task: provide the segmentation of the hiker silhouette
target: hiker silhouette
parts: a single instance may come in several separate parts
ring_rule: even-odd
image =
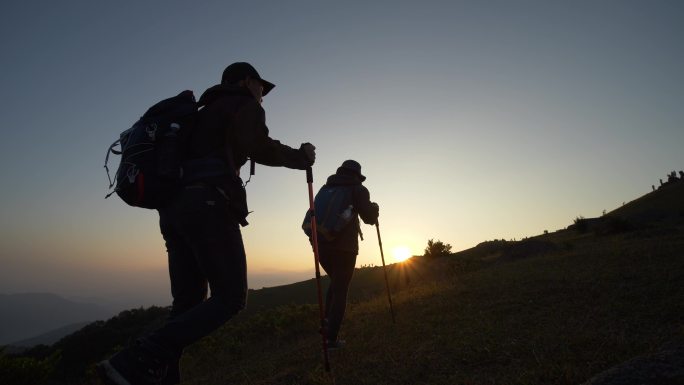
[[[379,212],[378,204],[370,201],[370,194],[367,188],[361,184],[367,179],[361,172],[361,165],[353,160],[345,160],[335,173],[328,177],[325,185],[321,187],[317,196],[330,188],[350,195],[351,215],[348,222],[333,239],[324,235],[319,231],[317,235],[320,264],[329,276],[330,284],[326,294],[325,307],[326,325],[322,331],[327,339],[329,348],[333,349],[341,347],[344,342],[338,339],[339,333],[344,317],[346,309],[348,289],[354,272],[356,260],[359,248],[357,238],[361,235],[359,217],[366,223],[372,225],[377,223]],[[320,207],[316,207],[317,213]],[[322,208],[321,213],[326,211]]]
[[[183,186],[168,206],[159,209],[161,232],[166,244],[173,301],[170,316],[163,326],[98,365],[98,372],[107,382],[119,377],[136,384],[177,384],[180,380],[180,370],[178,364],[184,348],[218,328],[245,307],[247,290],[246,257],[240,227],[247,225],[246,217],[248,213],[244,186],[238,171],[250,158],[251,162],[304,170],[315,162],[315,146],[305,142],[297,150],[271,138],[265,123],[265,113],[261,105],[262,99],[275,85],[263,79],[253,66],[244,62],[230,64],[223,72],[221,83],[206,90],[199,99],[200,106],[196,126],[188,140],[184,163]],[[212,296],[207,298],[210,287]]]

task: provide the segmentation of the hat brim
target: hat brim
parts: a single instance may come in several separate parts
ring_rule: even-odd
[[[263,96],[267,95],[275,86],[276,85],[263,79],[260,79],[261,82],[263,86],[263,90],[262,95]]]
[[[356,170],[355,169],[342,166],[341,166],[337,169],[336,173],[341,173],[342,171],[340,170],[343,170],[347,172],[351,172],[355,176],[362,182],[366,180],[366,177],[360,173]]]

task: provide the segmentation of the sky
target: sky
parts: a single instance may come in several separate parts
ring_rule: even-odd
[[[458,252],[491,239],[519,239],[565,228],[578,216],[596,217],[652,190],[667,173],[684,169],[684,22],[684,3],[677,1],[317,1],[118,1],[6,1],[1,4],[0,140],[0,293],[51,292],[72,298],[98,297],[124,301],[131,306],[170,303],[165,250],[155,211],[128,207],[115,196],[105,200],[109,185],[103,166],[107,147],[153,103],[189,88],[197,95],[218,82],[224,68],[234,61],[247,61],[277,87],[263,100],[271,136],[293,147],[309,141],[318,148],[313,180],[316,191],[346,158],[360,161],[372,201],[380,203],[380,229],[387,263],[394,263],[394,248],[408,247],[413,255],[421,255],[429,239],[442,240]],[[300,226],[309,202],[305,175],[303,171],[259,166],[247,187],[251,224],[243,229],[251,289],[313,278],[314,255]],[[375,227],[364,225],[357,266],[382,264]]]

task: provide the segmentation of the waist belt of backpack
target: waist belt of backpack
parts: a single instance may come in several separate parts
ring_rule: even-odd
[[[200,183],[207,179],[212,178],[227,176],[231,174],[227,166],[223,160],[217,157],[206,157],[189,160],[183,163],[183,171],[182,184],[188,186],[196,183]]]
[[[234,163],[232,156],[232,150],[229,145],[227,149],[228,155],[228,168],[224,160],[216,156],[211,156],[194,159],[184,162],[183,169],[183,180],[184,188],[212,188],[217,190],[226,200],[230,200],[228,195],[225,190],[215,184],[206,182],[206,179],[233,175],[238,181],[238,171]],[[231,173],[230,169],[235,170]]]
[[[212,184],[204,182],[193,182],[182,187],[185,189],[206,188],[210,189],[214,189],[218,191],[226,201],[230,201],[230,199],[225,190],[222,188]]]

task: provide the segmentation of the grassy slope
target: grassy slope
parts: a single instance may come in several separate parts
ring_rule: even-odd
[[[684,334],[682,322],[684,292],[681,283],[684,279],[684,239],[681,226],[676,234],[630,239],[623,235],[597,239],[591,236],[572,240],[572,250],[499,264],[430,284],[423,284],[402,291],[395,296],[397,325],[391,324],[384,297],[352,306],[343,332],[348,340],[348,348],[330,355],[337,384],[577,384],[604,369],[634,356],[651,351],[670,338]],[[225,383],[264,384],[330,383],[321,366],[315,307],[293,307],[274,311],[246,324],[230,325],[190,349],[184,363],[185,384]]]
[[[576,384],[611,366],[638,355],[651,352],[667,340],[684,334],[684,226],[681,220],[682,206],[682,185],[675,190],[663,191],[663,196],[680,219],[657,223],[639,223],[639,230],[616,235],[602,236],[563,231],[534,238],[555,245],[555,250],[523,258],[504,258],[505,253],[485,247],[475,248],[427,265],[417,262],[392,266],[392,282],[402,281],[403,288],[394,295],[397,324],[392,326],[385,296],[351,305],[343,329],[348,345],[344,350],[330,354],[336,384]],[[309,305],[293,305],[260,313],[246,321],[231,323],[187,350],[183,363],[184,384],[332,384],[322,367],[319,337],[316,333],[318,309]],[[638,200],[618,209],[635,219],[641,208],[661,204],[649,193],[646,205]]]
[[[684,206],[682,203],[684,200],[684,182],[669,183],[662,186],[657,190],[649,193],[619,208],[612,211],[609,215],[619,216],[634,221],[670,220],[684,216]]]
[[[389,266],[397,324],[391,324],[381,268],[357,269],[352,285],[350,306],[342,333],[348,342],[346,349],[330,354],[336,384],[576,384],[607,368],[632,357],[654,351],[662,342],[684,335],[684,204],[684,182],[652,192],[608,214],[628,220],[636,230],[610,235],[581,234],[565,230],[517,242],[492,241],[438,260],[426,261],[416,258],[407,263]],[[252,309],[189,348],[183,358],[183,384],[332,384],[331,378],[322,368],[317,306],[300,304],[315,298],[314,280],[286,286],[250,292],[250,305]],[[99,384],[91,370],[79,384]],[[293,304],[274,308],[280,302]]]

